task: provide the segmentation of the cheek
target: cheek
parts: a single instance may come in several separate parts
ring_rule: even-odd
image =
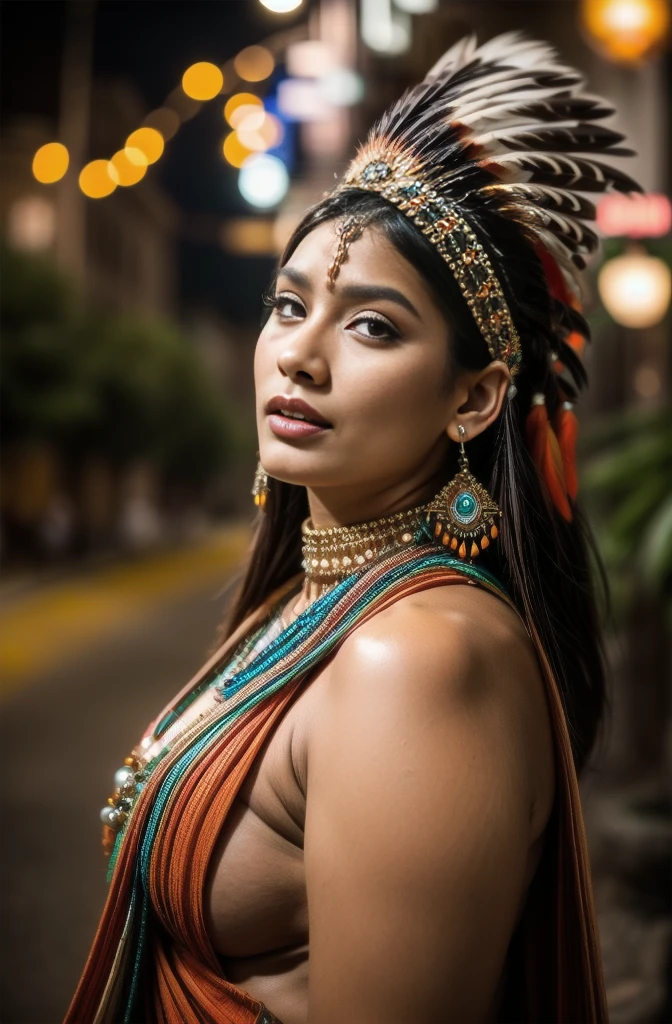
[[[393,352],[387,365],[381,360],[366,373],[361,374],[352,387],[352,404],[361,426],[365,422],[372,435],[380,437],[391,448],[390,441],[394,438],[396,443],[411,443],[411,438],[421,444],[427,439],[433,440],[443,431],[446,408],[444,385],[445,360],[434,357],[434,353],[425,354],[409,351],[396,359]]]

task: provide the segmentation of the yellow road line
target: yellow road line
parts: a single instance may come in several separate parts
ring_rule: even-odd
[[[141,561],[109,567],[87,577],[72,579],[16,601],[5,613],[0,613],[0,693],[5,696],[23,682],[101,637],[122,627],[153,603],[166,600],[188,589],[219,580],[224,585],[229,571],[241,561],[250,539],[249,529],[241,525],[224,529],[187,548],[145,558]]]

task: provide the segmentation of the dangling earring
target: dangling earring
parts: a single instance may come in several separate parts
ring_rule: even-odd
[[[258,461],[257,467],[251,492],[253,496],[255,505],[263,510],[266,504],[268,495],[270,491],[268,484],[268,476],[262,465],[261,461]]]
[[[454,478],[441,490],[427,510],[427,521],[434,520],[433,541],[448,547],[462,559],[472,560],[488,547],[491,541],[497,538],[499,531],[497,523],[502,515],[501,511],[485,489],[470,472],[464,445],[465,429],[459,424],[460,446],[459,469]]]

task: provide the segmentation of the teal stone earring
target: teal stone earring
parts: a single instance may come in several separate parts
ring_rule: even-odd
[[[456,475],[439,493],[427,508],[427,521],[434,523],[433,534],[434,541],[450,548],[459,558],[471,561],[498,536],[501,511],[485,489],[470,472],[464,445],[465,429],[459,424],[460,446],[459,469]]]

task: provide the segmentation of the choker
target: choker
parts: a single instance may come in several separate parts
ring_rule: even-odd
[[[302,523],[303,557],[302,567],[308,580],[326,585],[334,585],[357,571],[380,556],[396,548],[407,548],[415,542],[418,531],[427,515],[428,505],[423,505],[382,518],[354,525],[314,528],[309,517]]]

